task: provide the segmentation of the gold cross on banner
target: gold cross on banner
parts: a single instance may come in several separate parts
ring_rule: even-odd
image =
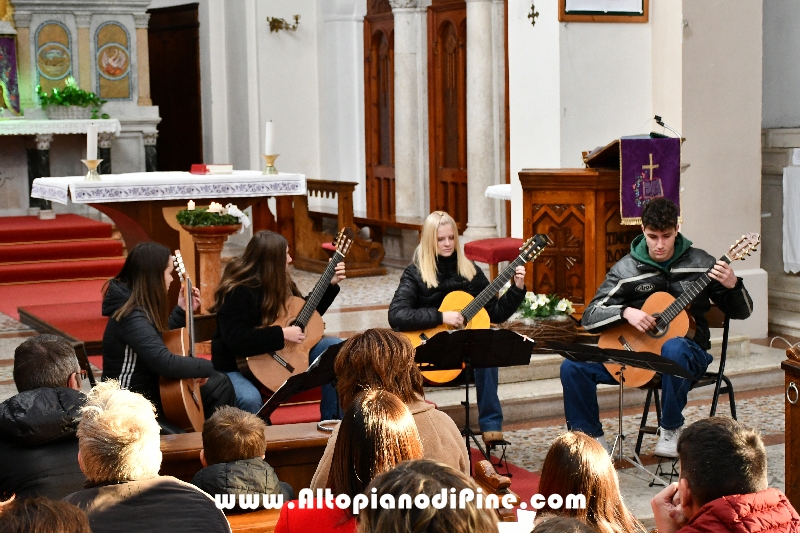
[[[648,165],[644,165],[641,167],[645,170],[649,170],[650,172],[650,180],[654,179],[653,172],[654,169],[659,168],[658,164],[654,165],[653,162],[653,155],[651,152],[649,155],[650,164]]]

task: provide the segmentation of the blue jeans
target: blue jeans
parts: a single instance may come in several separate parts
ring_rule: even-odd
[[[477,403],[479,415],[479,426],[482,432],[493,431],[502,431],[503,414],[500,402],[497,394],[498,386],[498,368],[476,368],[474,371],[475,383],[477,395]]]
[[[568,429],[581,431],[593,437],[598,437],[604,434],[600,421],[596,390],[596,384],[616,384],[617,382],[603,365],[595,363],[577,363],[567,359],[562,362],[560,374],[563,389],[564,409]],[[682,411],[686,404],[692,381],[669,375],[662,375],[662,408],[661,427],[670,430],[679,429],[684,423]],[[680,337],[668,340],[662,347],[662,356],[675,362],[690,372],[696,381],[704,374],[713,358],[693,341]]]
[[[237,407],[248,412],[257,413],[263,405],[261,394],[256,386],[239,372],[228,372],[227,374],[233,384],[235,390]],[[332,382],[322,386],[322,396],[320,406],[321,420],[336,419],[342,419],[342,413],[335,388]],[[331,337],[324,337],[309,351],[309,364],[316,360],[328,347],[341,343],[342,339]]]

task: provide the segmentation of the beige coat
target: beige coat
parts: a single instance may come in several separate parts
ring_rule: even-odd
[[[416,423],[423,446],[423,453],[425,458],[442,462],[469,475],[469,465],[465,442],[453,420],[446,414],[436,409],[434,405],[421,400],[407,405]],[[339,428],[337,424],[328,442],[322,458],[312,479],[310,488],[314,490],[326,487]]]

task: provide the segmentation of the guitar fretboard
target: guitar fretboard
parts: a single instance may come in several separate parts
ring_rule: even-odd
[[[310,320],[329,284],[334,275],[336,265],[344,259],[344,255],[337,250],[328,264],[325,270],[322,274],[297,317],[294,324],[304,329]]]
[[[668,324],[684,309],[707,287],[711,280],[707,272],[689,285],[689,286],[680,297],[679,297],[661,313],[657,320],[659,328]],[[731,260],[726,254],[719,259],[729,264]]]
[[[525,265],[526,261],[522,256],[518,256],[515,260],[508,265],[490,284],[461,311],[465,323],[469,322],[489,301],[514,275],[517,266]]]

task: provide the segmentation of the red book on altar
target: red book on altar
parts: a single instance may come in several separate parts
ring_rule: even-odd
[[[233,164],[192,164],[190,172],[191,174],[208,175],[227,174],[231,174],[233,170]]]

